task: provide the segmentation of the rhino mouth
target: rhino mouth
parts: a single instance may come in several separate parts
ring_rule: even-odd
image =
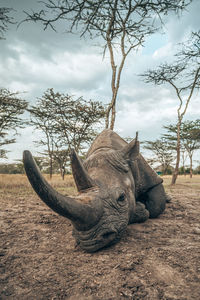
[[[77,237],[77,235],[75,236],[78,244],[79,244],[81,248],[88,252],[95,252],[101,249],[109,246],[116,243],[121,237],[122,233],[123,232],[111,231],[106,231],[98,237],[91,239],[86,239],[83,237]]]
[[[108,240],[115,238],[116,236],[116,232],[112,231],[111,232],[107,232],[102,235],[102,238],[105,240],[110,239]]]

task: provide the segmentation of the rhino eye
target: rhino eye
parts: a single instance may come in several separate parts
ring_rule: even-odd
[[[117,200],[117,201],[119,204],[123,204],[124,201],[126,197],[124,192],[122,193],[121,193]]]

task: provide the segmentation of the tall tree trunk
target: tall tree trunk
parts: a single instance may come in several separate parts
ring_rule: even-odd
[[[65,174],[65,168],[63,166],[61,160],[59,163],[60,173],[62,180],[64,180]]]
[[[165,164],[163,164],[162,167],[162,174],[165,175],[166,174],[166,170],[167,168]]]
[[[178,175],[179,170],[180,156],[181,145],[180,136],[180,132],[181,120],[180,117],[177,125],[177,142],[176,153],[177,151],[176,163],[172,178],[171,185],[174,185],[176,182]]]
[[[112,129],[113,131],[114,127],[116,114],[116,112],[115,103],[112,109],[111,120],[110,129]]]
[[[107,37],[106,37],[108,49],[109,49],[110,57],[110,61],[112,72],[111,86],[112,92],[112,99],[108,107],[106,114],[106,123],[105,127],[113,130],[114,128],[115,121],[116,115],[116,101],[120,84],[121,75],[124,65],[127,56],[132,49],[133,47],[132,45],[126,52],[125,50],[125,41],[126,31],[124,28],[123,33],[121,40],[120,46],[121,52],[121,59],[118,70],[117,71],[117,66],[115,63],[112,40],[110,35],[111,35],[112,20],[111,18],[110,24],[107,31]],[[118,1],[115,1],[116,6]],[[109,123],[110,121],[110,125],[109,127]],[[115,15],[115,10],[114,13]],[[135,47],[137,46],[136,44]]]
[[[60,171],[60,175],[62,179],[63,177],[63,172],[61,164],[59,164]]]
[[[183,173],[185,177],[186,175],[185,164],[185,160],[184,153],[183,151]]]
[[[64,181],[65,175],[65,168],[63,168],[62,174],[62,178]]]
[[[193,174],[192,166],[193,164],[192,159],[192,155],[188,156],[190,157],[190,178],[192,178]]]
[[[113,130],[114,126],[115,118],[115,112],[116,114],[115,107],[116,99],[118,90],[116,90],[115,86],[112,86],[112,99],[107,109],[106,114],[106,129],[109,128]]]
[[[183,168],[184,176],[186,176],[186,174],[185,165]]]
[[[52,179],[53,167],[53,160],[51,155],[50,157],[50,179]]]

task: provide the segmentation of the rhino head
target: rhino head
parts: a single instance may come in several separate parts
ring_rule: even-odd
[[[135,184],[133,176],[128,163],[138,154],[138,145],[137,138],[128,144],[111,130],[104,130],[102,134],[97,138],[88,152],[86,160],[82,162],[74,150],[72,151],[71,158],[72,173],[78,190],[78,196],[74,197],[65,196],[54,190],[42,176],[30,152],[26,150],[24,153],[23,158],[26,174],[33,188],[40,198],[52,209],[59,214],[71,220],[73,227],[73,234],[77,242],[81,248],[89,252],[93,252],[118,241],[125,230],[135,211],[136,204],[135,195]]]

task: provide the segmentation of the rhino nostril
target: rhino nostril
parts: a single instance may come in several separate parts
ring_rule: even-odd
[[[102,235],[103,239],[113,238],[112,237],[114,238],[116,234],[117,233],[113,231],[111,232],[107,232]]]

